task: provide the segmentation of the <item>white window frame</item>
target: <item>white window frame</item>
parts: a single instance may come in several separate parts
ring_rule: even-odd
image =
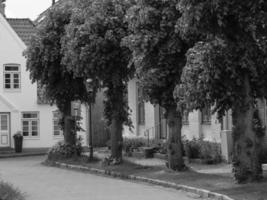
[[[19,64],[4,64],[3,71],[4,69],[3,76],[3,84],[4,90],[9,91],[20,91],[21,89],[21,68]],[[7,83],[6,82],[6,75],[9,74],[10,76],[10,88],[6,88]],[[14,87],[15,83],[14,82],[15,78],[13,77],[16,75],[18,75],[18,88],[16,88]],[[6,67],[18,67],[18,70],[8,71],[7,72]]]
[[[22,112],[21,115],[21,124],[23,137],[28,138],[39,138],[40,136],[40,127],[39,112],[33,111],[25,111],[27,112]],[[28,131],[29,135],[28,136],[24,136],[24,127],[23,123],[24,121],[28,121],[29,122],[28,125]],[[32,135],[32,122],[35,121],[37,122],[37,135]],[[37,114],[37,118],[24,118],[24,114]]]
[[[62,138],[63,136],[63,130],[60,129],[59,125],[57,125],[58,127],[57,131],[56,128],[55,130],[56,125],[55,124],[56,122],[59,123],[59,118],[57,118],[55,117],[56,113],[58,115],[60,115],[60,111],[56,110],[57,111],[53,111],[52,114],[52,119],[53,133],[53,137],[56,138]],[[59,133],[59,135],[55,135],[55,132],[58,131]]]

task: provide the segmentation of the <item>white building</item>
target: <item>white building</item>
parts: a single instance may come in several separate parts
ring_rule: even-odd
[[[133,127],[132,132],[126,129],[125,130],[125,136],[137,136],[146,137],[148,133],[152,138],[163,139],[167,138],[168,132],[166,123],[166,119],[164,118],[162,109],[158,105],[154,106],[148,102],[144,102],[141,96],[141,92],[138,86],[137,80],[135,78],[129,82],[128,87],[128,100],[129,106],[132,111],[131,116],[134,128]],[[216,117],[216,115],[211,115],[210,109],[206,110],[200,111],[195,111],[183,116],[183,125],[182,134],[189,139],[203,137],[208,140],[213,141],[221,142],[220,131],[221,133],[221,124]]]
[[[233,127],[231,114],[230,110],[221,121],[218,120],[216,114],[212,115],[211,112],[211,108],[206,108],[208,109],[199,110],[188,113],[183,116],[183,120],[182,135],[190,140],[194,138],[198,138],[202,137],[206,140],[221,143],[221,149],[224,160],[230,161],[233,147],[232,134],[232,127]],[[164,140],[168,138],[168,129],[166,121],[163,116],[162,110],[158,105],[154,106],[148,102],[144,102],[142,98],[142,92],[139,87],[137,79],[132,79],[128,84],[128,104],[131,111],[131,118],[133,125],[132,132],[125,126],[124,133],[124,137],[149,137],[155,139]],[[265,126],[267,125],[267,115],[266,102],[258,102],[259,109],[261,117]],[[266,147],[267,141],[267,127],[265,130],[264,144]]]
[[[142,137],[161,140],[166,140],[168,137],[168,128],[166,120],[163,115],[163,111],[157,104],[155,106],[148,102],[144,102],[142,98],[142,92],[139,87],[137,79],[132,79],[128,84],[128,104],[131,111],[131,118],[133,125],[132,132],[125,126],[124,133],[124,137]],[[231,142],[232,142],[231,137],[231,120],[227,117],[221,122],[218,120],[216,115],[212,115],[210,108],[200,111],[200,110],[189,113],[183,116],[183,120],[182,135],[190,140],[194,138],[198,138],[203,137],[205,140],[214,141],[222,144],[222,153],[226,160],[230,159],[232,149]]]
[[[23,148],[33,148],[50,147],[57,142],[63,139],[62,131],[59,129],[58,122],[58,112],[56,107],[46,104],[41,101],[41,96],[37,95],[38,91],[37,84],[31,82],[28,71],[26,71],[26,59],[23,55],[23,51],[25,50],[31,35],[34,34],[35,28],[34,24],[28,19],[9,19],[4,16],[4,5],[0,3],[0,86],[0,147],[14,147],[13,136],[17,131],[21,131],[24,137],[23,142]],[[87,130],[86,126],[87,122],[86,110],[83,105],[82,112],[82,124],[84,129]],[[82,141],[86,142],[86,132],[78,133],[85,139]]]

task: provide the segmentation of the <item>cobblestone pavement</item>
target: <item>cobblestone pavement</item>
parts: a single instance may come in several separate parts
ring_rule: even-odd
[[[26,193],[27,200],[126,200],[164,200],[162,199],[171,200],[192,200],[197,198],[197,196],[179,191],[171,189],[125,181],[98,176],[85,173],[50,167],[47,167],[40,164],[44,157],[27,157],[23,158],[13,158],[0,160],[0,179],[11,183],[16,187]]]

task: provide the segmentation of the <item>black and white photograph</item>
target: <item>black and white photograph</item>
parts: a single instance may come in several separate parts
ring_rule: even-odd
[[[267,0],[74,0],[0,0],[0,200],[267,200]]]

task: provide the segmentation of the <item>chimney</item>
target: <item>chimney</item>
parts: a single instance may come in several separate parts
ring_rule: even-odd
[[[52,7],[55,3],[55,0],[52,0]]]
[[[0,0],[0,12],[4,17],[5,15],[5,5],[6,7],[5,2],[7,0]]]

